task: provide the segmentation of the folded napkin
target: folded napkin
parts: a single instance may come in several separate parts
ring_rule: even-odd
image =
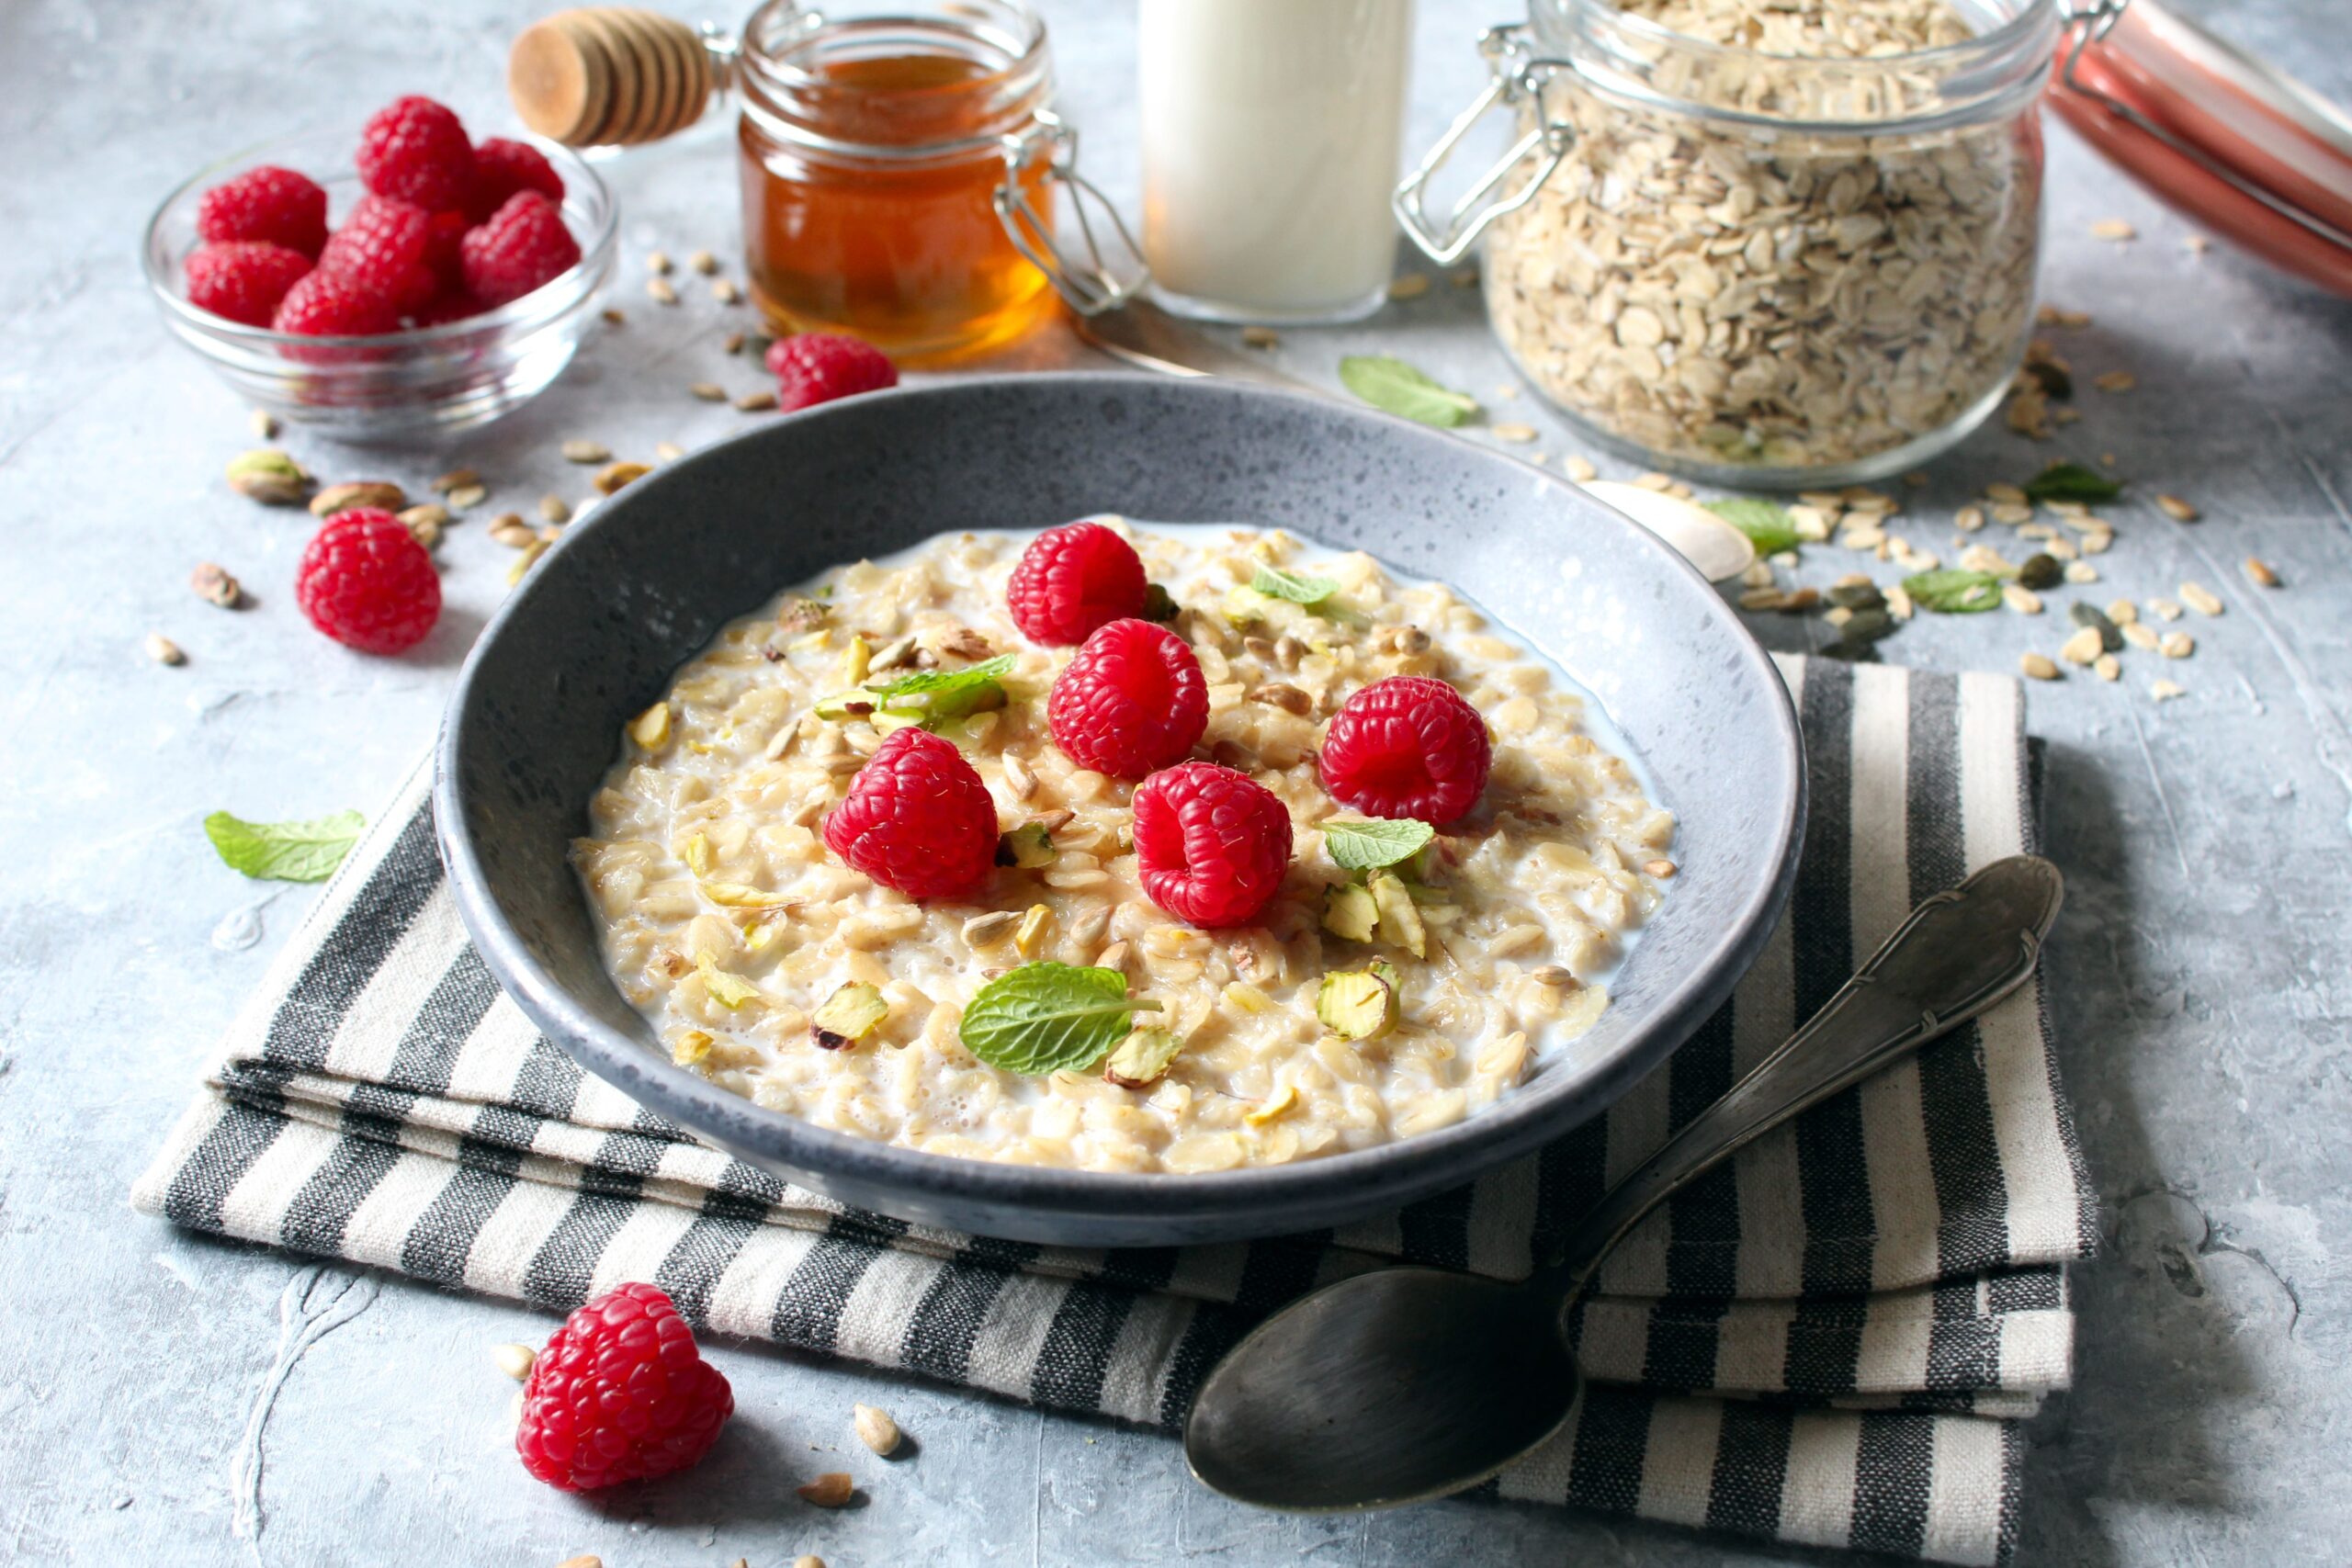
[[[700,1326],[907,1370],[1053,1406],[1173,1427],[1216,1357],[1263,1313],[1318,1283],[1395,1258],[1520,1276],[1570,1220],[1818,1007],[1919,899],[2033,840],[2018,686],[2010,679],[1783,660],[1804,720],[1813,806],[1790,911],[1731,1002],[1615,1107],[1532,1159],[1389,1216],[1329,1234],[1184,1249],[1069,1250],[964,1236],[851,1210],[729,1159],[576,1068],[502,994],[466,940],[436,858],[424,769],[355,851],[230,1034],[202,1093],[133,1192],[137,1206],[186,1225],[567,1310],[620,1280],[652,1280]],[[2093,1201],[2052,1060],[2037,982],[1966,1028],[1752,1145],[1639,1226],[1613,1254],[1574,1324],[1592,1387],[1572,1427],[1482,1491],[1800,1542],[1847,1545],[1962,1562],[2002,1562],[2013,1544],[2022,1450],[2015,1423],[2070,1378],[2072,1325],[2063,1267],[2094,1244]]]

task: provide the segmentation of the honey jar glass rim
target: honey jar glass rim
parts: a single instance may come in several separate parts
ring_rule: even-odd
[[[1001,147],[1003,138],[1029,129],[1051,97],[1051,60],[1045,20],[1025,0],[870,0],[866,5],[828,5],[820,13],[804,0],[764,0],[742,28],[739,72],[743,113],[774,137],[841,154],[890,160],[953,157]],[[980,67],[961,82],[917,89],[847,90],[850,99],[945,95],[958,101],[963,134],[907,141],[829,133],[825,100],[843,97],[843,83],[817,63],[875,54],[894,45],[963,58]]]

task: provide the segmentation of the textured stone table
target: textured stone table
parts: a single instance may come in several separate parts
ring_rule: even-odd
[[[187,1097],[209,1044],[312,894],[245,883],[215,863],[198,823],[214,807],[265,819],[377,805],[429,741],[452,671],[503,592],[508,556],[470,521],[446,546],[450,613],[418,655],[389,662],[348,657],[301,625],[288,587],[306,518],[254,509],[222,490],[220,465],[248,442],[244,409],[160,331],[132,260],[139,224],[198,158],[422,87],[494,124],[503,48],[528,6],[15,0],[0,28],[0,701],[8,762],[0,838],[0,1558],[14,1562],[442,1562],[529,1568],[592,1550],[618,1568],[823,1557],[832,1563],[1753,1562],[1817,1560],[1525,1506],[1438,1505],[1367,1518],[1298,1521],[1242,1512],[1188,1484],[1168,1440],[751,1348],[722,1350],[749,1419],[693,1479],[604,1508],[532,1484],[506,1453],[509,1396],[487,1347],[546,1334],[542,1314],[183,1235],[127,1212],[124,1189]],[[2079,372],[2132,369],[2138,391],[2084,397],[2085,420],[2051,448],[1983,432],[1910,498],[1927,514],[2059,453],[2114,453],[2134,492],[2192,496],[2206,520],[2177,525],[2135,498],[2103,568],[2114,592],[2143,599],[2197,577],[2229,601],[2188,661],[2031,690],[2031,728],[2048,740],[2049,835],[2073,890],[2051,957],[2052,1005],[2112,1246],[2079,1275],[2080,1387],[2034,1425],[2021,1562],[2341,1563],[2352,1551],[2345,1434],[2352,1428],[2352,310],[2216,249],[2192,254],[2182,225],[2057,134],[2046,297],[2097,317],[2064,344]],[[330,478],[387,473],[413,486],[462,459],[495,479],[498,507],[582,483],[553,448],[578,434],[633,455],[716,437],[746,418],[686,398],[691,379],[753,380],[716,348],[731,315],[703,298],[662,312],[638,293],[648,249],[735,251],[729,148],[708,135],[612,166],[625,207],[627,326],[604,337],[538,405],[445,452],[388,460],[293,441]],[[1068,112],[1086,131],[1086,166],[1133,210],[1132,8],[1052,0]],[[1469,291],[1442,287],[1353,331],[1287,334],[1282,362],[1328,384],[1338,354],[1378,344],[1484,395],[1507,378]],[[2333,0],[2208,0],[2220,28],[2352,97],[2352,18]],[[889,1405],[921,1444],[858,1510],[819,1516],[788,1489],[842,1444],[854,1398]],[[1504,4],[1424,0],[1413,136],[1424,141],[1477,86],[1470,35]],[[2002,614],[1916,624],[1885,648],[1906,663],[2010,670],[2029,633],[2053,646],[2063,632]],[[194,601],[186,574],[201,558],[228,564],[261,603],[232,617]],[[1824,637],[1817,622],[1761,616],[1756,630],[1777,648]],[[140,642],[159,628],[187,647],[185,669],[148,664]],[[2260,593],[2235,569],[2248,553],[2277,564],[2288,585]],[[2095,242],[2089,222],[2116,215],[2139,226],[2136,244]],[[1053,336],[1016,356],[1029,366],[1086,359]],[[2161,672],[2191,693],[2159,708],[2143,688]],[[1522,399],[1555,459],[1574,448]],[[1812,551],[1809,581],[1847,570],[1836,551]]]

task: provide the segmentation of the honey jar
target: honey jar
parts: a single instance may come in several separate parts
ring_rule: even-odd
[[[817,10],[796,0],[768,0],[744,28],[734,68],[747,271],[757,305],[778,331],[837,330],[863,337],[903,363],[938,364],[986,351],[1020,335],[1054,310],[1057,282],[1085,310],[1103,285],[1096,273],[1064,269],[1051,246],[1057,185],[1066,177],[1074,137],[1051,113],[1052,65],[1044,21],[1017,0],[853,0]]]

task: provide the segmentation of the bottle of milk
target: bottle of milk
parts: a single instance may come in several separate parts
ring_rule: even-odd
[[[1394,265],[1396,235],[1389,197],[1398,176],[1412,24],[1412,0],[1140,0],[1139,56],[1144,184],[1144,247],[1159,302],[1179,313],[1216,320],[1298,322],[1353,320],[1379,307]]]

